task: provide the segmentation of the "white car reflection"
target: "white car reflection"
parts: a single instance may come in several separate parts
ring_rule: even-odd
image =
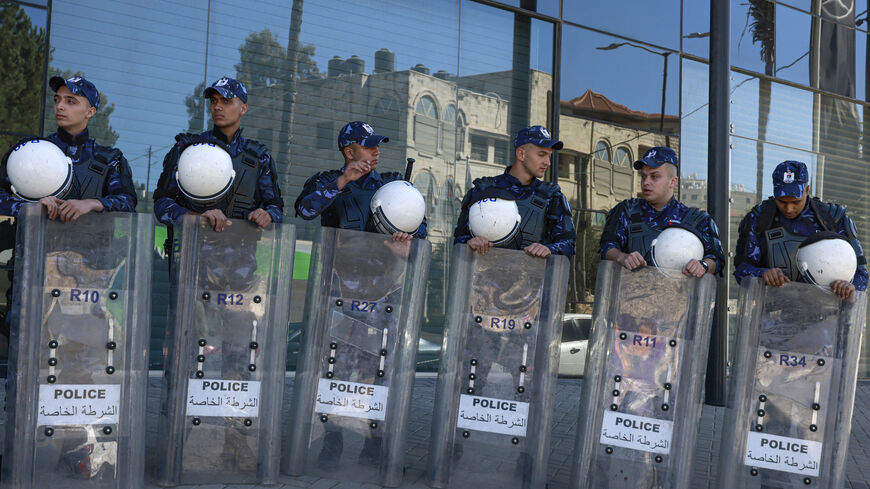
[[[565,313],[563,319],[563,329],[560,347],[560,357],[558,375],[564,377],[578,377],[584,374],[588,341],[590,336],[592,319],[590,314],[576,313]]]

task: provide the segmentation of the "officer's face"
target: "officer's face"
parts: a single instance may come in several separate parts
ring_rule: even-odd
[[[792,196],[788,196],[778,197],[775,199],[777,207],[781,214],[788,219],[794,219],[802,212],[806,204],[808,196],[809,187],[805,186],[802,196],[799,199]]]
[[[66,85],[59,87],[54,97],[54,105],[53,105],[55,117],[58,126],[73,134],[77,134],[85,129],[90,118],[96,113],[96,109],[92,107],[86,97],[73,94]]]
[[[537,178],[542,178],[551,164],[552,148],[539,147],[528,143],[516,149],[516,156],[517,162],[521,165],[532,175]]]
[[[656,168],[652,168],[646,165],[640,170],[641,176],[642,197],[653,205],[661,205],[667,203],[673,195],[674,190],[677,180],[675,169],[671,164],[664,164]]]
[[[242,102],[238,97],[227,98],[213,92],[209,99],[209,109],[215,126],[219,128],[231,128],[240,125],[241,118],[247,111],[248,105]]]
[[[354,143],[344,148],[345,156],[348,162],[364,160],[368,162],[371,170],[375,169],[379,160],[379,149],[377,146],[371,147],[365,147],[356,143]]]

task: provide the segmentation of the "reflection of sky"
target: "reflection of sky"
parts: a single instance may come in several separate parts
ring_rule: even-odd
[[[152,187],[164,154],[177,132],[187,129],[188,119],[184,98],[204,79],[210,82],[225,74],[234,75],[245,36],[268,28],[284,47],[287,43],[292,2],[254,2],[242,13],[238,4],[223,0],[211,2],[210,20],[200,1],[136,3],[130,0],[111,1],[59,0],[53,2],[51,41],[54,52],[52,67],[84,71],[116,107],[110,122],[120,136],[117,144],[132,162],[137,180],[144,180],[147,150],[153,144]],[[301,43],[316,45],[314,60],[324,74],[330,58],[357,55],[365,60],[367,73],[374,68],[374,52],[383,47],[394,51],[397,71],[422,63],[434,73],[441,69],[460,76],[511,70],[514,14],[467,0],[309,0],[304,3]],[[565,24],[562,43],[562,99],[571,99],[590,89],[634,110],[656,113],[660,112],[663,57],[629,45],[606,51],[594,49],[627,40]],[[608,2],[580,0],[563,2],[564,20],[607,30],[624,37],[649,42],[648,49],[679,48],[680,9],[678,1],[623,0]],[[683,113],[683,173],[706,174],[706,68],[693,62],[682,62],[685,71],[681,87],[679,58],[671,54],[668,60],[667,114]],[[778,86],[772,96],[768,136],[771,142],[807,150],[811,140],[811,98],[806,91]],[[805,57],[788,68],[784,67],[806,53],[809,36],[808,15],[780,5],[776,8],[779,34],[778,75],[795,82],[807,83],[809,58]],[[732,118],[738,135],[757,137],[757,82],[735,74]],[[746,23],[746,2],[732,2],[732,62],[737,66],[764,71]],[[531,68],[552,73],[552,25],[542,21],[531,21]],[[683,2],[683,34],[709,30],[707,2]],[[863,98],[865,38],[861,30],[856,45],[858,97]],[[705,57],[709,39],[683,39],[684,50]],[[556,0],[538,0],[538,12],[556,15]],[[754,188],[754,177],[743,177],[735,160],[733,180]],[[25,8],[36,24],[45,23],[45,10]],[[857,1],[857,11],[866,9],[867,0]],[[505,4],[518,6],[518,0],[505,0]]]

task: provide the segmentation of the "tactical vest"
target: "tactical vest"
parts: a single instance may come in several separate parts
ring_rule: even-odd
[[[352,183],[344,187],[336,200],[333,204],[337,216],[339,228],[366,231],[368,230],[368,224],[371,213],[370,208],[372,198],[377,189],[364,189]]]
[[[115,159],[119,157],[121,153],[119,149],[95,146],[92,159],[79,161],[73,165],[73,179],[71,187],[65,198],[79,200],[100,198],[104,196],[104,190],[108,174],[109,164]]]
[[[797,280],[801,278],[801,274],[797,267],[796,254],[801,243],[805,240],[806,236],[794,234],[782,227],[774,198],[769,198],[761,204],[759,217],[756,222],[756,235],[764,235],[766,240],[767,268],[779,267],[790,280]],[[810,198],[808,203],[824,231],[837,231],[838,225],[845,215],[845,208],[833,204],[827,205],[816,198]],[[856,249],[860,263],[864,261],[864,256]]]
[[[627,238],[628,246],[627,252],[630,253],[636,251],[641,254],[648,263],[652,263],[651,248],[653,240],[660,234],[663,229],[655,229],[648,225],[643,219],[643,215],[640,203],[633,200],[631,206],[627,211],[629,218],[629,222]],[[672,220],[667,222],[666,227],[673,225],[679,224],[679,227],[684,228],[700,236],[698,228],[699,224],[705,217],[703,212],[696,208],[689,208],[688,212],[679,220]]]
[[[249,140],[244,150],[232,159],[235,176],[232,191],[227,204],[223,207],[224,213],[228,218],[244,219],[248,213],[256,209],[255,194],[257,190],[260,162],[268,151],[265,146],[257,142]]]
[[[556,184],[542,181],[530,195],[522,199],[515,200],[521,218],[520,227],[515,237],[499,246],[503,248],[514,249],[523,249],[533,243],[541,243],[546,229],[546,214],[549,203],[559,189]],[[479,189],[483,190],[495,186],[495,179],[480,179],[476,182]]]

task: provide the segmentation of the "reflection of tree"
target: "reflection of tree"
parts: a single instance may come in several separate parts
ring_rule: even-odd
[[[91,118],[88,124],[88,128],[89,136],[95,139],[98,144],[108,146],[114,146],[119,136],[119,134],[112,129],[110,122],[110,115],[115,111],[115,104],[108,104],[108,98],[104,92],[99,92],[100,98],[100,105],[95,116]],[[57,128],[52,111],[54,92],[50,89],[46,89],[45,133],[54,132]],[[56,68],[49,68],[48,78],[55,76],[60,76],[64,78],[69,78],[75,76],[80,76],[87,79],[87,74],[80,71],[75,72],[68,70],[61,71]]]
[[[751,25],[753,43],[760,43],[760,56],[765,65],[765,75],[771,78],[774,74],[775,58],[775,5],[767,0],[750,0],[749,14],[753,19]],[[764,165],[764,141],[766,141],[766,131],[769,118],[771,98],[771,82],[769,78],[759,77],[758,112],[758,139],[756,143],[757,165],[756,201],[761,201],[763,197]]]
[[[293,78],[290,63],[292,53],[278,42],[277,36],[268,29],[249,34],[240,48],[240,61],[234,66],[237,72],[235,77],[245,85],[249,92],[266,87],[287,86]],[[206,83],[201,81],[190,95],[186,96],[185,101],[189,118],[189,131],[195,132],[204,126],[204,101],[202,95]],[[303,45],[294,56],[298,61],[298,68],[294,79],[303,79],[321,76],[313,57],[316,49],[314,45]]]
[[[40,120],[40,102],[46,43],[45,28],[35,26],[22,7],[14,3],[0,1],[0,68],[3,78],[3,91],[4,103],[0,103],[0,129],[14,132],[35,134],[39,132]],[[4,152],[19,139],[17,135],[0,135],[0,153]]]

